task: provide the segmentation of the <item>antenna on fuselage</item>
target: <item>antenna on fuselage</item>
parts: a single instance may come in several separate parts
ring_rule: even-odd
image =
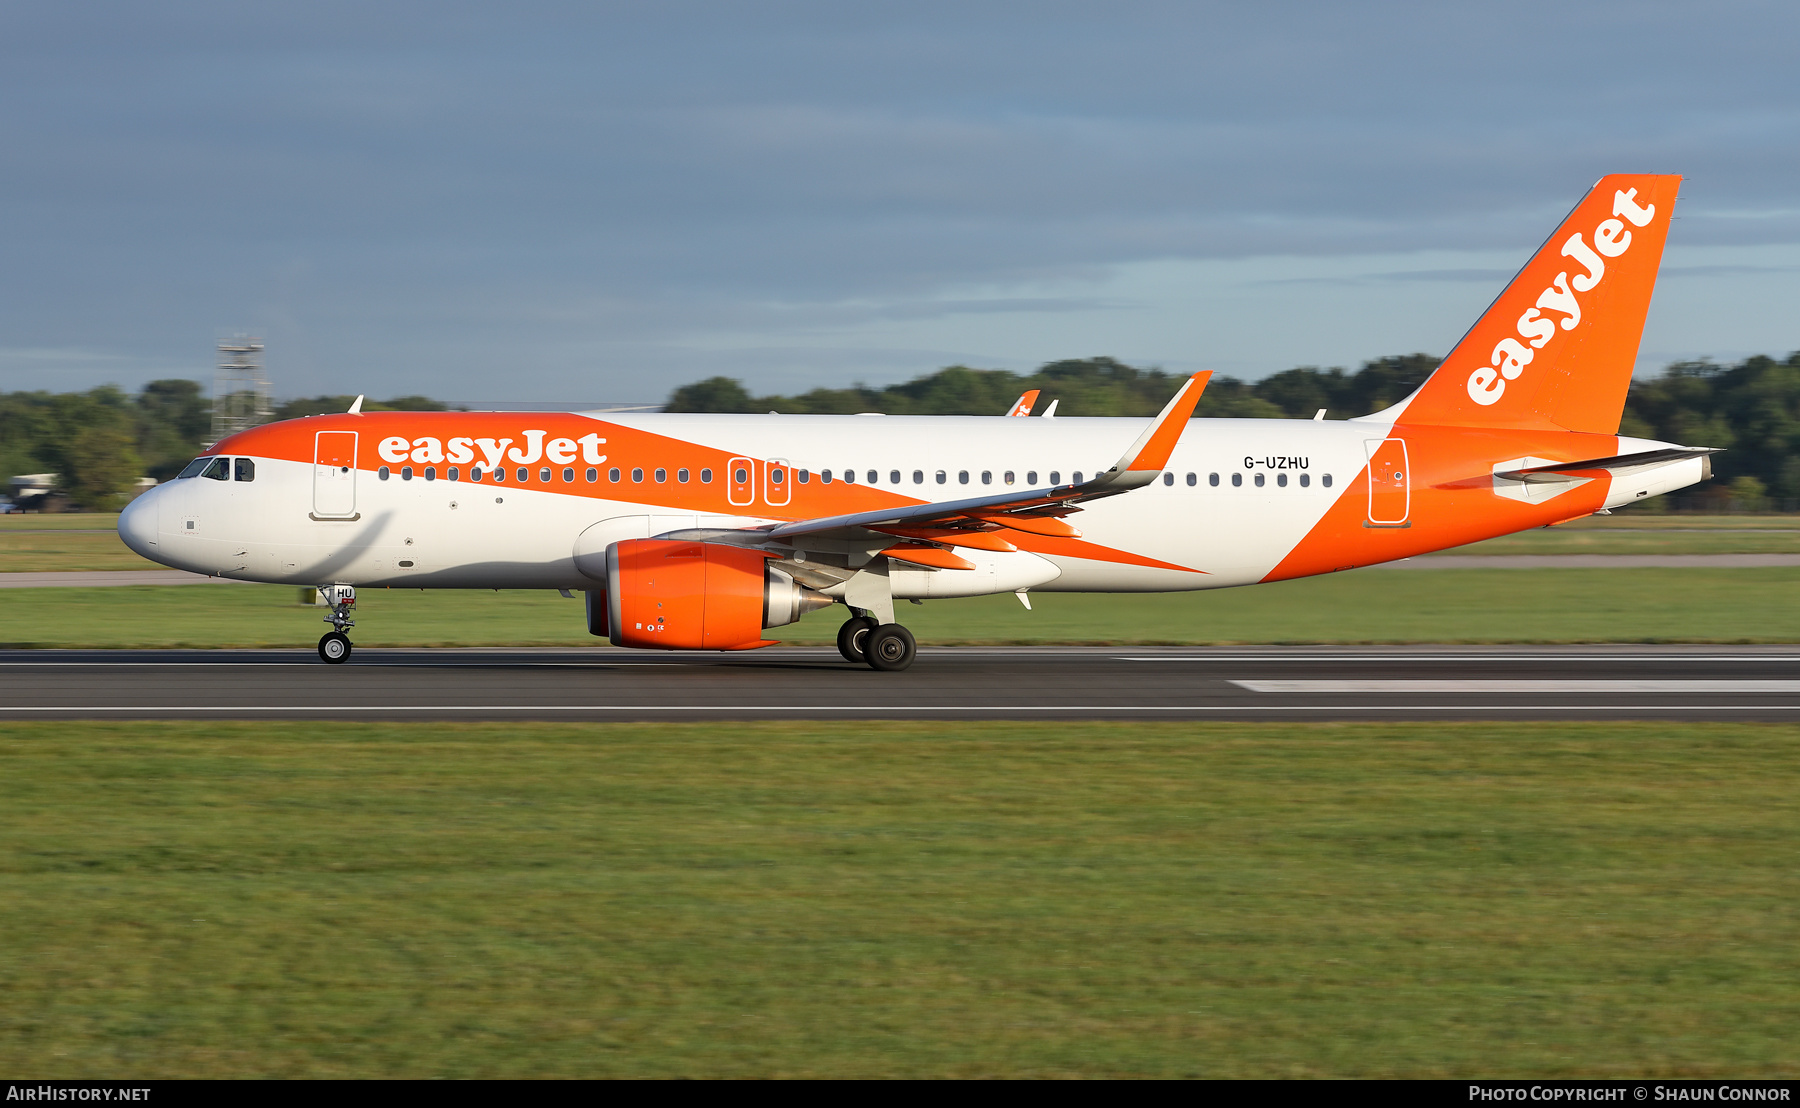
[[[360,414],[360,410],[364,400],[364,395],[359,394],[352,403],[349,408],[347,414]]]

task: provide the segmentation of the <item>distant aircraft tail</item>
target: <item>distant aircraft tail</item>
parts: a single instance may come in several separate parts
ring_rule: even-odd
[[[1600,180],[1421,387],[1396,414],[1407,423],[1551,429],[1610,434],[1618,429],[1681,177],[1674,175],[1611,175]]]

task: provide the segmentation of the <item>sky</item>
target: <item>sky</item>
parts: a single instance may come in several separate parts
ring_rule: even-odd
[[[213,343],[236,331],[263,336],[276,395],[419,393],[471,403],[658,403],[680,384],[723,373],[763,393],[903,381],[953,363],[1026,372],[1055,358],[1110,355],[1134,364],[1257,378],[1298,365],[1350,366],[1387,354],[1446,352],[1598,176],[1615,171],[1685,174],[1638,372],[1701,356],[1723,361],[1800,348],[1800,5],[1781,3],[1064,3],[511,3],[10,3],[0,8],[0,389],[74,389],[176,376],[210,380]]]

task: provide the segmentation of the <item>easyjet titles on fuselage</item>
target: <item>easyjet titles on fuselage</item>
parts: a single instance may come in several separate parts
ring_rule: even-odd
[[[467,464],[475,461],[478,448],[485,466],[494,468],[507,461],[520,465],[531,465],[542,459],[558,465],[573,464],[578,454],[586,465],[597,465],[607,461],[607,456],[599,450],[608,440],[594,432],[574,439],[561,437],[547,439],[548,432],[540,429],[522,430],[523,446],[512,446],[514,438],[452,437],[445,441],[433,436],[423,436],[413,439],[397,436],[383,438],[378,445],[378,453],[382,460],[394,464],[410,462],[426,464]]]

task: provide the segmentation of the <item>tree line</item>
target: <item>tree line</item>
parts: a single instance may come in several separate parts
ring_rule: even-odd
[[[1759,355],[1728,366],[1706,361],[1674,363],[1656,377],[1633,380],[1619,431],[1626,435],[1726,450],[1714,457],[1715,483],[1704,493],[1743,509],[1768,508],[1770,499],[1800,500],[1800,351],[1781,360]],[[752,396],[737,379],[715,377],[674,390],[663,410],[675,412],[885,413],[889,414],[998,415],[1026,390],[1041,389],[1037,411],[1060,398],[1059,415],[1150,416],[1160,410],[1185,377],[1104,357],[1051,362],[1029,375],[952,366],[903,384],[880,388],[816,389],[794,396]],[[1196,417],[1311,418],[1322,408],[1330,419],[1370,414],[1403,400],[1429,376],[1441,359],[1423,353],[1374,359],[1357,369],[1298,367],[1252,383],[1226,376],[1214,376],[1196,410]]]
[[[58,394],[42,391],[0,393],[0,478],[37,473],[59,474],[58,490],[76,505],[93,510],[116,510],[130,495],[139,477],[170,480],[210,439],[211,407],[198,382],[181,378],[152,381],[134,396],[111,384],[80,392]],[[348,409],[354,397],[323,396],[285,401],[273,410],[277,420]],[[420,396],[405,396],[382,402],[365,402],[363,410],[445,410],[445,404]]]
[[[117,508],[140,475],[168,480],[202,447],[210,433],[210,407],[197,382],[180,379],[152,381],[134,396],[111,385],[76,393],[0,392],[0,474],[59,473],[62,490],[81,507]],[[1632,382],[1620,433],[1726,451],[1713,457],[1716,480],[1706,494],[1748,509],[1770,506],[1770,499],[1800,500],[1800,351],[1779,360],[1763,355],[1726,365],[1705,361],[1670,364],[1659,376]],[[1031,374],[953,366],[893,386],[814,390],[795,396],[754,396],[735,378],[715,377],[675,389],[664,408],[672,412],[999,415],[1029,388],[1041,390],[1037,413],[1059,400],[1059,416],[1150,416],[1162,408],[1184,377],[1103,357],[1051,362]],[[1330,419],[1369,414],[1405,399],[1436,368],[1439,358],[1416,354],[1375,359],[1354,370],[1300,366],[1253,383],[1215,376],[1199,404],[1198,417],[1310,418],[1322,408]],[[354,396],[295,398],[276,407],[277,420],[346,410]],[[446,410],[446,404],[419,395],[365,402],[362,410]]]

